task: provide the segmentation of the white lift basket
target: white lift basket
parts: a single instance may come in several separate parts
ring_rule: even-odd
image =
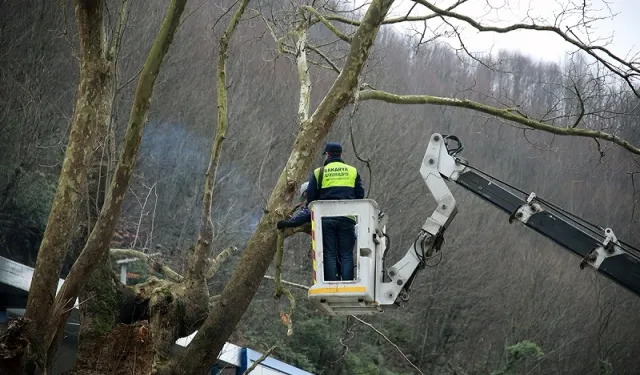
[[[360,200],[338,200],[314,201],[308,206],[311,212],[314,280],[314,284],[308,292],[308,298],[314,306],[329,315],[363,315],[381,313],[382,309],[378,303],[376,286],[382,278],[382,259],[385,250],[384,221],[379,220],[380,212],[377,204],[374,200],[366,199]],[[355,217],[356,242],[353,250],[354,254],[354,280],[346,281],[325,281],[324,276],[322,230],[322,217],[347,216]]]
[[[435,133],[431,137],[420,168],[420,173],[436,203],[435,209],[422,225],[420,232],[401,259],[391,266],[385,265],[383,261],[387,250],[386,223],[386,215],[382,215],[375,201],[368,199],[357,200],[315,201],[310,203],[309,208],[311,210],[314,278],[314,284],[307,293],[310,303],[327,315],[365,315],[383,312],[383,307],[398,307],[400,303],[408,301],[410,289],[417,271],[425,266],[427,260],[433,257],[439,252],[443,239],[443,234],[457,213],[456,201],[444,180],[456,180],[467,169],[461,158],[453,157],[457,151],[448,149],[447,141],[455,138]],[[354,247],[354,281],[325,281],[323,271],[322,218],[331,216],[356,216],[356,243]]]

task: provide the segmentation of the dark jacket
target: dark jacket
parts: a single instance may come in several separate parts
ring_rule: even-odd
[[[318,189],[317,187],[318,183],[315,176],[314,172],[312,172],[309,180],[309,184],[307,188],[307,204],[316,200],[335,200],[358,199],[364,199],[365,194],[363,184],[359,173],[357,174],[354,188],[344,187],[335,187],[323,189]],[[333,162],[344,162],[340,157],[333,157],[327,159],[324,163],[325,166]]]
[[[314,173],[312,173],[309,182],[306,193],[307,195],[307,204],[299,211],[289,219],[281,221],[285,227],[297,227],[311,222],[311,213],[307,206],[311,201],[318,200],[332,200],[355,199],[364,199],[364,188],[359,173],[357,174],[354,188],[340,187],[334,187],[326,189],[317,190],[317,181]],[[341,158],[330,158],[325,161],[324,165],[337,161],[342,162]]]
[[[304,206],[304,207],[289,219],[287,220],[288,226],[295,227],[301,226],[303,225],[311,222],[311,214],[308,208],[309,207]]]

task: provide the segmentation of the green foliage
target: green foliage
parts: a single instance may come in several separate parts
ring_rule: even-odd
[[[601,359],[598,364],[598,374],[601,375],[614,375],[613,366],[608,360],[604,359]]]
[[[287,309],[286,302],[276,302],[271,298],[257,298],[253,301],[245,318],[245,323],[240,328],[248,342],[248,346],[254,348],[277,345],[278,347],[272,356],[287,363],[318,375],[330,374],[379,375],[402,375],[415,373],[414,371],[402,372],[401,366],[405,365],[404,360],[399,361],[393,357],[395,350],[375,332],[352,319],[347,322],[346,317],[331,317],[322,315],[312,310],[301,291],[292,290],[297,300],[296,317],[293,323],[294,333],[291,337],[286,337],[286,328],[278,319],[279,309]],[[384,330],[388,338],[399,345],[406,343],[411,327],[398,321],[391,320]],[[270,292],[274,287],[270,285],[259,294],[271,296]],[[279,306],[274,309],[274,303]]]
[[[523,363],[526,363],[526,360],[530,358],[535,359],[541,359],[544,355],[540,347],[535,343],[528,340],[524,340],[513,345],[508,346],[506,350],[507,354],[507,359],[505,367],[500,370],[493,371],[490,375],[515,375],[519,373],[518,370]]]

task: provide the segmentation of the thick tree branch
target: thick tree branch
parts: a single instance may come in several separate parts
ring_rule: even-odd
[[[139,259],[146,263],[147,265],[155,271],[163,274],[170,280],[174,282],[181,282],[184,278],[176,272],[167,266],[154,259],[143,252],[131,249],[109,249],[112,256],[134,257]]]
[[[42,370],[47,366],[47,356],[58,328],[48,325],[54,305],[59,274],[76,223],[77,215],[86,198],[87,185],[87,172],[95,137],[100,128],[106,128],[106,124],[100,122],[103,118],[101,111],[109,97],[106,83],[110,76],[110,68],[104,60],[103,5],[101,1],[86,2],[78,0],[75,4],[75,12],[79,38],[80,52],[80,71],[71,129],[55,195],[48,218],[47,225],[39,249],[26,307],[25,318],[35,323],[30,328],[30,342],[36,366]]]
[[[409,15],[413,9],[413,6],[411,9],[405,16],[389,18],[382,22],[383,25],[393,24],[405,22],[421,21],[425,21],[434,18],[439,17],[439,14],[435,13],[430,14],[422,16],[409,16]],[[336,21],[354,26],[360,26],[360,21],[349,18],[336,15],[332,14],[323,14],[322,17],[329,21]],[[445,9],[448,11],[450,11],[456,8],[460,5],[465,3],[469,0],[458,0],[458,1]],[[318,17],[314,19],[310,22],[313,25],[321,21],[320,17],[316,16]]]
[[[380,100],[388,103],[401,104],[424,104],[465,108],[488,114],[526,126],[530,128],[547,132],[559,135],[584,137],[600,139],[612,142],[635,154],[640,154],[640,148],[617,136],[603,131],[569,127],[558,127],[514,113],[511,109],[506,108],[502,109],[465,99],[459,99],[426,95],[399,95],[377,90],[362,90],[359,95],[359,100]]]
[[[238,250],[235,246],[231,246],[221,252],[213,259],[212,259],[210,268],[206,271],[206,279],[210,279],[215,276],[223,264],[230,256],[234,252]]]
[[[222,144],[225,138],[228,125],[228,109],[226,71],[226,65],[230,40],[245,10],[249,0],[243,0],[238,7],[227,28],[220,39],[217,68],[217,126],[216,135],[213,143],[209,162],[205,176],[205,181],[200,230],[193,254],[190,259],[187,275],[188,279],[202,279],[206,278],[207,262],[211,249],[214,235],[211,214],[214,185],[222,148]]]
[[[295,34],[297,38],[296,43],[296,58],[298,74],[300,85],[300,92],[298,114],[299,125],[308,120],[310,110],[311,82],[307,60],[306,47],[308,35],[308,31],[304,14],[301,10],[299,15],[300,19],[297,23]]]
[[[119,53],[122,39],[123,37],[128,15],[129,5],[129,0],[122,0],[117,22],[113,33],[109,49],[107,52],[107,60],[114,61],[117,57]]]
[[[314,15],[318,18],[321,23],[322,23],[332,32],[339,38],[347,43],[351,43],[352,38],[344,34],[339,30],[332,24],[321,14],[314,8],[310,6],[302,6],[301,9],[305,10]]]

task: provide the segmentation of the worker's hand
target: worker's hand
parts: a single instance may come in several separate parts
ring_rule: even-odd
[[[287,220],[280,220],[282,221],[278,221],[276,226],[277,228],[277,229],[281,230],[289,226],[289,224]]]

